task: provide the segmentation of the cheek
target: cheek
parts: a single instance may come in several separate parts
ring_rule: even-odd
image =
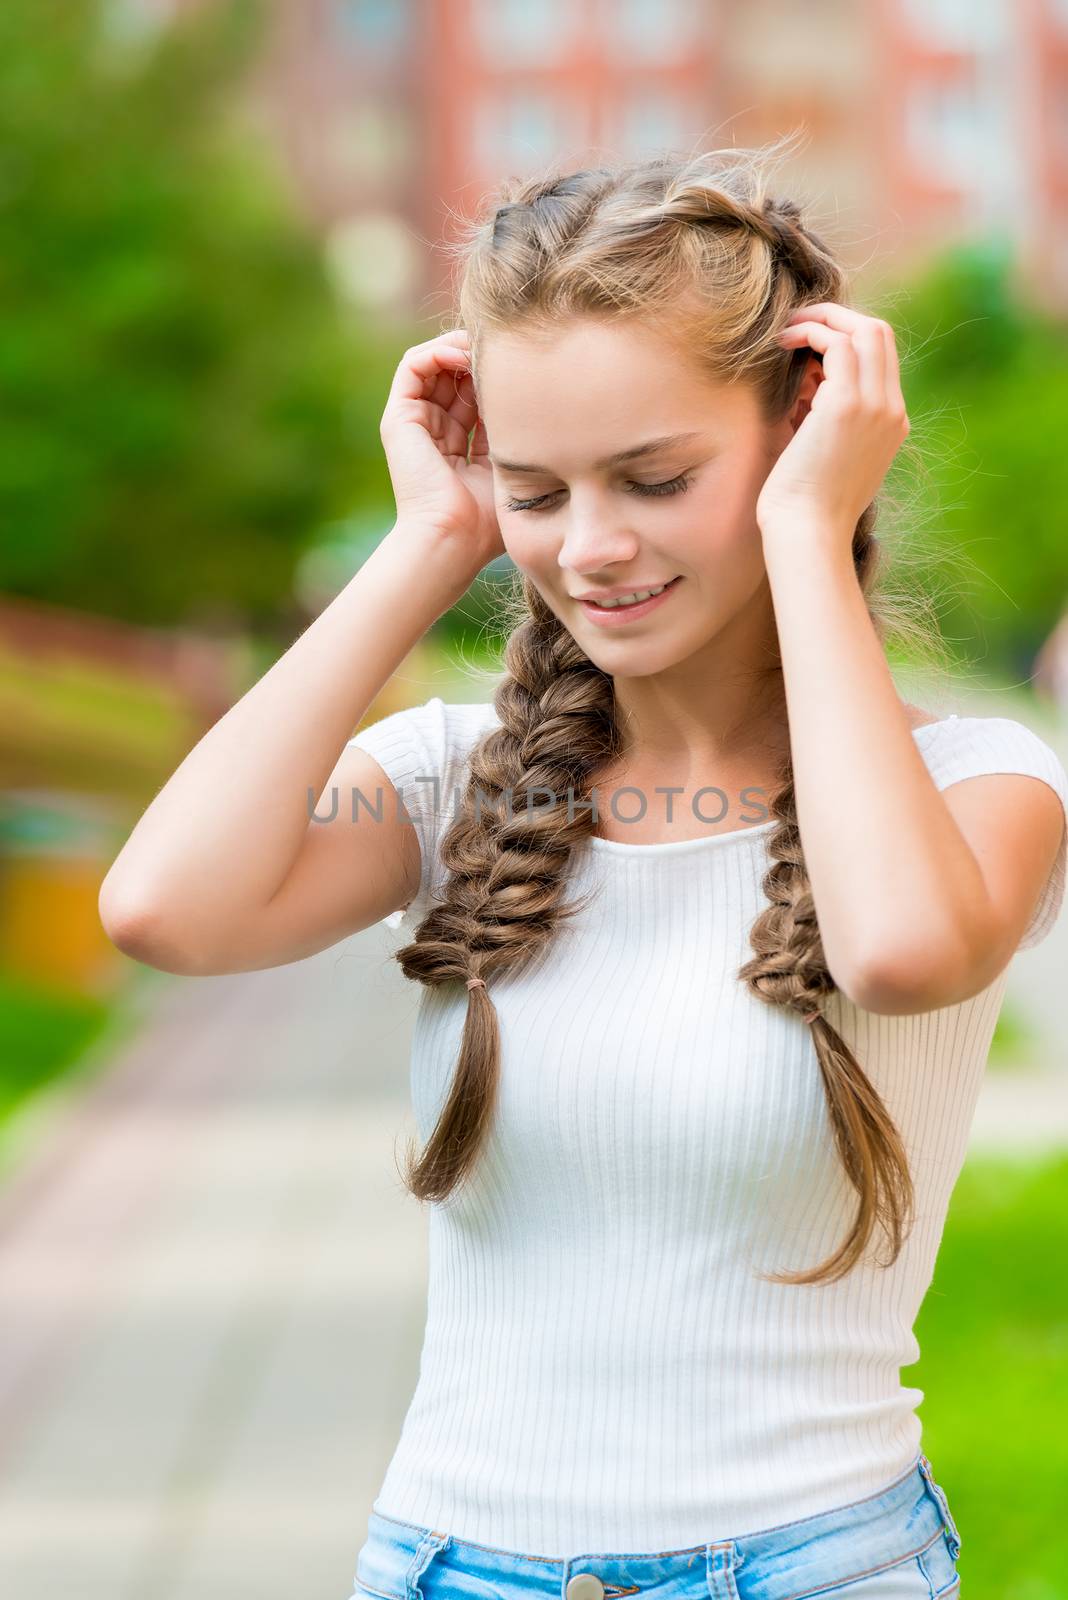
[[[677,564],[680,571],[690,574],[695,581],[691,596],[702,608],[711,602],[717,607],[729,606],[741,595],[749,593],[764,571],[764,559],[761,535],[755,517],[720,501],[711,501],[662,542],[667,565]]]
[[[760,534],[756,518],[756,506],[760,483],[736,474],[729,477],[723,477],[702,496],[700,501],[693,501],[689,529],[691,537],[698,530],[698,537],[693,541],[698,548],[710,554],[736,555],[747,550],[754,536]]]
[[[528,519],[514,513],[503,513],[498,517],[502,540],[507,555],[521,571],[532,574],[552,569],[556,564],[556,546],[553,540],[544,534],[539,537],[538,532],[529,525],[534,519],[533,515]]]
[[[731,553],[733,537],[733,519],[730,509],[716,495],[706,494],[698,499],[681,496],[687,503],[663,518],[657,541],[667,558],[675,558],[682,567],[694,572],[713,570]]]

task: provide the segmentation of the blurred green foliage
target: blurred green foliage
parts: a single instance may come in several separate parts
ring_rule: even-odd
[[[1041,1066],[1040,1052],[1044,1041],[1034,1025],[1030,1012],[1011,1000],[1005,999],[997,1017],[988,1060],[988,1070],[1018,1071]]]
[[[133,0],[3,0],[0,24],[0,589],[148,623],[230,621],[285,640],[302,610],[294,579],[306,551],[340,547],[340,585],[393,521],[392,493],[377,426],[403,348],[437,330],[359,318],[337,300],[313,226],[298,215],[271,138],[246,112],[269,17],[268,0],[215,0],[152,32],[130,32]],[[951,249],[922,278],[891,293],[913,434],[910,440],[926,464],[909,545],[937,571],[950,551],[936,609],[950,644],[995,676],[1028,677],[1034,653],[1068,598],[1068,546],[1057,515],[1068,469],[1059,434],[1068,416],[1068,332],[1015,297],[1008,251],[996,243]],[[437,629],[446,643],[479,658],[498,645],[501,587],[514,572],[507,560],[478,580]]]
[[[95,996],[58,990],[16,974],[0,972],[0,1123],[23,1102],[45,1086],[71,1071],[90,1044],[101,1034],[110,1011],[107,1002]]]
[[[1034,655],[1068,601],[1068,544],[1061,512],[1068,490],[1068,456],[1062,438],[1068,427],[1068,329],[1020,299],[1007,246],[995,239],[950,249],[902,296],[904,313],[887,312],[899,333],[903,388],[916,442],[930,470],[923,496],[932,521],[915,535],[921,549],[927,543],[936,564],[947,543],[961,552],[965,562],[939,591],[938,616],[949,643],[986,664],[991,673],[1020,681],[1030,677]]]
[[[1063,1513],[1068,1471],[1068,1321],[1063,1266],[1068,1257],[1068,1152],[1035,1159],[975,1155],[966,1160],[952,1197],[934,1279],[915,1326],[922,1360],[902,1370],[902,1383],[923,1388],[923,1446],[950,1503],[962,1540],[959,1562],[963,1590],[974,1600],[1062,1600],[1068,1593],[1068,1530]]]
[[[296,217],[260,139],[241,121],[238,88],[262,40],[263,8],[249,0],[219,0],[130,49],[107,26],[115,0],[3,0],[0,26],[0,588],[149,623],[231,614],[257,621],[286,604],[300,544],[370,486],[384,500],[377,422],[387,381],[379,363],[353,360],[364,339],[335,302],[315,235]],[[352,393],[356,367],[365,373],[366,400]]]

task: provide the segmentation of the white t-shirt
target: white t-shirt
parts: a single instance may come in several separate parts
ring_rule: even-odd
[[[471,1181],[442,1205],[430,1205],[428,1315],[417,1385],[374,1509],[475,1542],[528,1554],[663,1550],[748,1534],[874,1494],[910,1467],[920,1450],[922,1389],[901,1384],[900,1371],[920,1356],[912,1327],[930,1282],[1006,982],[1005,972],[968,1001],[909,1017],[866,1013],[835,992],[823,1008],[879,1091],[904,1140],[915,1185],[917,1222],[894,1267],[859,1266],[835,1284],[768,1284],[753,1271],[814,1266],[845,1238],[857,1198],[839,1162],[810,1031],[800,1017],[758,1001],[736,974],[752,953],[747,934],[761,908],[769,821],[697,839],[645,845],[592,838],[574,851],[568,885],[597,895],[521,973],[499,972],[488,981],[501,1032],[501,1078],[493,1125]],[[492,704],[447,704],[435,699],[388,716],[355,735],[396,787],[418,832],[424,870],[414,902],[387,920],[408,942],[444,874],[437,851],[463,789],[466,752],[498,720]],[[1009,718],[954,716],[913,731],[937,788],[991,771],[1031,774],[1049,783],[1068,809],[1068,778],[1055,752],[1026,726]],[[451,1083],[469,997],[461,982],[422,989],[410,1061],[413,1110],[422,1141],[430,1135]],[[1064,894],[1066,839],[1061,850],[1020,946],[1034,946],[1052,927]]]

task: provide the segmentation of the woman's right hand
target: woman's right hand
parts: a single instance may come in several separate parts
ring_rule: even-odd
[[[478,412],[471,371],[467,330],[457,329],[407,349],[397,369],[379,428],[395,494],[398,522],[414,524],[463,541],[479,569],[505,551],[496,514],[486,431]]]

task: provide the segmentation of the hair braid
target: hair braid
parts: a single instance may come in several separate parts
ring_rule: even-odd
[[[427,912],[412,942],[396,954],[406,976],[431,985],[520,967],[548,943],[557,928],[582,910],[589,897],[564,901],[572,846],[592,833],[596,820],[589,805],[595,773],[620,753],[612,680],[589,660],[531,583],[523,579],[528,618],[513,631],[506,646],[507,675],[495,691],[494,704],[500,724],[477,742],[469,757],[467,786],[456,818],[442,839],[441,860],[449,875],[444,901]],[[416,1166],[409,1152],[407,1184],[420,1199],[442,1199],[474,1163],[487,1127],[499,1076],[499,1041],[496,1013],[488,987],[471,987],[457,1068],[438,1126]]]
[[[770,198],[763,173],[778,146],[754,152],[736,149],[506,182],[492,217],[475,221],[461,240],[460,318],[471,335],[473,376],[486,332],[551,329],[566,317],[627,315],[656,320],[716,379],[751,384],[768,422],[779,420],[794,403],[807,361],[805,350],[784,351],[776,338],[796,308],[814,299],[847,302],[849,286],[831,251],[803,222],[794,201]],[[597,773],[610,768],[624,750],[612,679],[590,661],[526,576],[519,621],[506,643],[504,679],[493,698],[499,721],[470,751],[467,791],[440,849],[447,875],[440,897],[397,958],[407,976],[430,986],[470,981],[459,1058],[445,1107],[417,1165],[409,1153],[408,1187],[421,1199],[443,1200],[472,1167],[491,1120],[498,1086],[500,1042],[491,978],[530,960],[587,901],[564,901],[572,849],[596,826],[588,803]],[[840,1278],[859,1259],[877,1223],[883,1223],[895,1261],[912,1220],[912,1187],[905,1150],[881,1097],[823,1011],[811,1027],[837,1152],[860,1201],[847,1239],[827,1260],[806,1271],[769,1274],[773,1281],[811,1284]],[[769,903],[749,930],[753,954],[737,974],[764,1003],[806,1015],[837,989],[827,968],[796,819],[792,765],[786,756],[771,807],[778,824],[766,841],[770,864],[762,884]],[[892,612],[874,597],[880,563],[873,502],[859,518],[852,546],[857,575],[880,637]],[[905,616],[894,615],[901,634],[922,650],[927,636]],[[526,796],[524,811],[502,802]]]
[[[779,825],[767,836],[766,847],[771,863],[761,885],[769,903],[750,929],[750,943],[756,955],[741,966],[738,975],[756,996],[767,1003],[804,1013],[816,1010],[811,1032],[824,1086],[835,1144],[845,1171],[859,1197],[857,1210],[850,1233],[832,1255],[814,1268],[765,1275],[775,1282],[798,1283],[832,1281],[848,1272],[862,1254],[877,1224],[882,1224],[891,1241],[893,1261],[913,1220],[914,1194],[904,1145],[883,1101],[844,1040],[825,1015],[821,1004],[837,987],[827,967],[797,823],[792,763],[787,755],[782,765],[779,786],[769,806]],[[869,506],[858,523],[853,545],[854,562],[862,585],[870,583],[877,547],[871,532],[875,511]]]

